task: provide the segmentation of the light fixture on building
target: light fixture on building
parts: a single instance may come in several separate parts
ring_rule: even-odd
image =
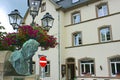
[[[17,30],[21,22],[22,18],[22,16],[21,16],[19,11],[16,9],[13,11],[9,14],[8,13],[9,19],[9,21],[15,31],[16,28]]]
[[[34,20],[37,15],[38,15],[39,9],[41,5],[42,0],[28,0],[28,5],[30,13],[30,15],[31,15],[33,20],[32,21],[32,25],[34,25]]]
[[[52,28],[54,20],[54,18],[48,13],[46,13],[41,20],[43,29],[47,31],[47,33],[50,29],[51,28]]]

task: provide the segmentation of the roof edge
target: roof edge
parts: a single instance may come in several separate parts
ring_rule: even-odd
[[[48,0],[54,5],[55,5],[56,10],[57,9],[61,7],[61,6],[56,3],[52,0]]]
[[[62,6],[56,9],[57,10],[61,10],[65,12],[75,9],[81,7],[88,5],[92,3],[94,3],[102,0],[88,0],[90,1],[84,2],[85,3],[75,5],[68,8],[63,8]]]

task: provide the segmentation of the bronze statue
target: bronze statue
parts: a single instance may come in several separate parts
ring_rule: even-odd
[[[20,50],[17,50],[13,52],[10,56],[9,60],[12,65],[17,73],[23,75],[29,75],[30,74],[29,69],[29,67],[28,60],[33,57],[33,56],[38,49],[39,45],[39,44],[36,40],[32,39],[29,39],[29,40],[25,42]]]

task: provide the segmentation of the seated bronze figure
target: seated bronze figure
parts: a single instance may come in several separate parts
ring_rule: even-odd
[[[13,52],[10,56],[9,60],[15,70],[18,74],[25,75],[29,75],[30,74],[29,70],[29,66],[28,62],[30,58],[32,58],[36,51],[38,50],[39,44],[36,40],[32,39],[29,39],[29,40],[25,42],[20,50],[17,50]]]

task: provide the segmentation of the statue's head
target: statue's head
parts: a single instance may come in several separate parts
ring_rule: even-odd
[[[39,44],[36,40],[32,39],[30,39],[24,43],[22,47],[21,52],[25,60],[27,60],[31,58],[35,53],[38,49],[39,45]]]

